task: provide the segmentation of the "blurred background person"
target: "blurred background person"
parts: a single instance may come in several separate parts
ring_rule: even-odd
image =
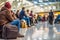
[[[19,14],[19,19],[21,20],[25,15],[26,17],[25,11],[25,7],[23,7]]]
[[[52,24],[53,24],[54,16],[53,12],[54,11],[50,10],[49,15],[49,23]]]
[[[19,18],[19,10],[17,10],[16,15],[17,18]]]
[[[30,15],[30,25],[34,25],[33,20],[33,11],[31,11],[29,15]]]

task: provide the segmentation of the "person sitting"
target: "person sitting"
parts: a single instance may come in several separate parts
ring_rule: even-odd
[[[29,15],[30,15],[30,25],[34,25],[33,20],[33,11],[31,11]]]
[[[25,16],[26,16],[25,12],[25,8],[24,6],[19,14],[19,18],[20,20]]]
[[[16,15],[17,18],[19,18],[19,10],[17,10]]]
[[[27,15],[22,19],[25,19],[27,23],[28,27],[30,27],[30,21],[29,10],[27,10],[25,14]]]
[[[14,14],[12,10],[11,12],[11,4],[8,2],[6,2],[4,6],[2,8],[0,14],[0,26],[4,27],[2,26],[9,23],[12,25],[16,25],[18,29],[19,32],[20,28],[20,20],[18,19],[17,18]],[[25,37],[23,35],[19,34],[18,33],[18,37]]]
[[[30,27],[30,21],[27,15],[27,13],[25,13],[25,8],[24,6],[19,14],[19,18],[20,20],[25,19],[27,23],[28,27]]]

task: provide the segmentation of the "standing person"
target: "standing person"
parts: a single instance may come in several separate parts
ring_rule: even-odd
[[[53,24],[54,15],[52,10],[50,10],[49,15],[49,23],[52,24]]]
[[[20,20],[25,16],[26,16],[25,12],[25,8],[24,6],[19,14],[19,18]]]
[[[2,26],[9,23],[12,25],[16,25],[18,29],[19,32],[20,29],[20,20],[18,19],[17,18],[14,14],[12,10],[11,12],[11,4],[8,2],[6,2],[4,6],[1,10],[0,17],[0,26]],[[25,37],[23,35],[19,34],[18,33],[18,37]]]
[[[42,19],[43,23],[44,22],[46,18],[45,15],[44,15]]]

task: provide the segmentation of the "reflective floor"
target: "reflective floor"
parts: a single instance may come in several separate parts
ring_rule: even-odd
[[[60,40],[60,26],[59,28],[60,24],[56,24],[50,25],[47,21],[45,22],[37,22],[39,23],[34,25],[36,26],[32,26],[32,27],[27,29],[25,28],[26,29],[21,29],[20,32],[22,34],[26,36],[23,38],[19,38],[16,40]]]
[[[26,36],[23,38],[18,38],[15,40],[60,40],[60,26],[59,28],[60,24],[56,24],[50,25],[47,21],[45,22],[37,22],[39,23],[34,25],[36,26],[31,26],[33,27],[26,29],[28,28],[21,29],[20,32],[22,34]]]

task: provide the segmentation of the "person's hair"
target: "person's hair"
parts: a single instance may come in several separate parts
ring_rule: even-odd
[[[31,13],[33,12],[32,10]]]
[[[19,12],[19,10],[16,11]]]
[[[25,8],[26,7],[22,7],[23,11]]]
[[[29,12],[29,10],[26,11]]]
[[[52,11],[51,9],[50,11]]]

